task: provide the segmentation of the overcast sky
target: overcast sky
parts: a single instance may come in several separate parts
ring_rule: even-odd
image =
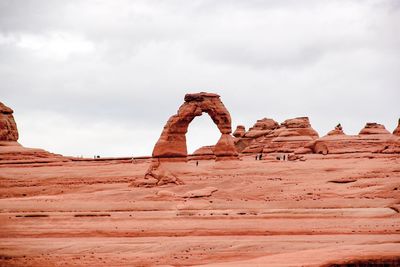
[[[250,128],[258,118],[269,117],[281,122],[289,117],[309,116],[313,127],[323,136],[340,121],[348,134],[357,134],[366,122],[372,121],[384,124],[392,132],[400,115],[400,0],[362,1],[308,0],[248,0],[244,1],[224,0],[158,0],[69,1],[43,0],[0,0],[0,101],[13,108],[20,135],[20,143],[28,147],[38,147],[64,155],[105,156],[150,155],[165,123],[183,102],[184,93],[205,91],[218,93],[231,114],[234,128],[240,123]],[[220,134],[208,115],[194,119],[187,135],[189,152],[202,145],[215,144]]]

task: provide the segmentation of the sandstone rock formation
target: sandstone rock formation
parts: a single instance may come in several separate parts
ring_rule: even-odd
[[[275,153],[279,152],[284,153],[292,153],[299,149],[303,148],[309,142],[318,138],[318,133],[312,128],[308,117],[299,117],[297,118],[285,120],[280,126],[275,120],[266,118],[257,121],[255,125],[249,129],[244,136],[235,142],[237,149],[243,153]]]
[[[361,135],[374,134],[390,134],[390,132],[386,130],[385,126],[377,123],[367,123],[363,129],[361,130],[359,134]]]
[[[241,125],[238,125],[236,129],[233,134],[234,137],[239,138],[244,136],[246,132],[245,130],[245,126]]]
[[[346,134],[344,133],[341,125],[340,123],[335,127],[336,128],[327,133],[328,136],[335,135],[342,135]]]
[[[1,102],[0,103],[0,141],[17,141],[19,136],[18,137],[18,132],[16,124],[13,115],[13,110],[10,108],[6,106]]]
[[[50,153],[42,149],[31,148],[27,148],[22,146],[17,142],[19,135],[16,123],[13,116],[13,110],[0,102],[0,163],[6,164],[10,162],[31,163],[38,163],[58,161],[68,161],[70,160],[60,155]]]
[[[191,154],[191,159],[196,160],[206,160],[215,159],[214,148],[216,146],[203,146],[193,152],[192,156]]]
[[[389,133],[382,124],[374,123],[367,123],[365,127],[361,130],[359,135],[329,134],[306,145],[306,148],[310,148],[313,153],[325,154],[363,153],[384,153],[389,154],[396,153],[400,153],[400,137]]]
[[[394,131],[393,132],[394,135],[400,136],[400,118],[398,121],[398,125]]]
[[[221,132],[221,137],[215,147],[214,152],[218,159],[237,158],[238,154],[234,145],[233,138],[230,134],[232,133],[231,124],[231,118],[229,113],[221,101],[219,95],[210,93],[200,92],[202,93],[190,94],[185,95],[184,102],[179,109],[176,115],[173,115],[167,122],[160,137],[155,146],[152,154],[154,158],[158,158],[164,160],[186,160],[187,158],[186,134],[190,123],[196,116],[200,116],[204,112],[208,113]]]
[[[179,178],[166,168],[162,166],[159,160],[153,160],[150,165],[142,179],[136,179],[131,185],[135,187],[150,187],[159,186],[171,183],[179,185],[184,184]]]

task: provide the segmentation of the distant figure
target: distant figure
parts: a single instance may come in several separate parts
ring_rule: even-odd
[[[196,166],[198,166],[199,162],[197,160],[196,162]]]
[[[262,154],[259,155],[259,160],[262,160]]]
[[[258,159],[258,155],[256,155],[255,158],[256,161]]]
[[[284,153],[283,157],[283,161],[287,160],[286,159],[286,155]]]
[[[101,156],[97,155],[97,159],[100,159],[100,157]]]

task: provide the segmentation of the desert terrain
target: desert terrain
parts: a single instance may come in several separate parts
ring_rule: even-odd
[[[321,266],[366,259],[381,261],[385,259],[399,264],[400,248],[400,157],[378,156],[370,154],[358,154],[347,157],[308,155],[306,161],[293,162],[270,159],[255,161],[253,157],[245,157],[240,161],[217,162],[209,160],[199,161],[198,167],[193,160],[186,163],[166,163],[185,184],[180,186],[171,184],[150,188],[129,186],[134,179],[142,177],[149,164],[149,160],[123,161],[89,161],[39,164],[1,165],[0,236],[1,266],[63,266],[70,265],[109,266],[186,265],[227,266],[231,265],[298,266]]]
[[[232,138],[229,114],[215,95],[201,93],[187,98],[176,115],[168,121],[151,156],[138,158],[73,158],[50,153],[41,149],[26,148],[18,143],[18,133],[11,109],[1,104],[0,181],[0,266],[275,266],[400,266],[400,180],[399,127],[391,134],[380,124],[370,123],[356,136],[346,136],[340,125],[322,139],[312,128],[307,117],[291,119],[280,124],[270,119],[259,120],[248,132],[239,125]],[[192,155],[187,155],[184,135],[191,120],[205,111],[209,113],[221,131],[221,138],[215,146],[203,147]],[[207,103],[216,104],[223,112],[210,111]]]

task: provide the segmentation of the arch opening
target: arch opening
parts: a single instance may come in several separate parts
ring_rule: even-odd
[[[212,120],[217,126],[221,135],[217,143],[214,148],[213,152],[217,158],[225,158],[230,157],[237,158],[238,154],[234,145],[233,138],[230,134],[232,133],[231,124],[231,118],[229,113],[221,101],[219,95],[201,92],[196,94],[186,94],[184,100],[186,101],[180,107],[176,115],[171,116],[164,127],[163,131],[153,150],[153,158],[166,159],[179,158],[186,161],[188,153],[187,151],[186,136],[189,125],[195,117],[200,116],[205,112],[210,116]]]
[[[186,140],[188,155],[193,154],[197,150],[203,147],[208,146],[213,146],[217,143],[219,139],[221,134],[209,115],[203,113],[202,115],[194,118],[190,124],[187,131],[186,136]]]

